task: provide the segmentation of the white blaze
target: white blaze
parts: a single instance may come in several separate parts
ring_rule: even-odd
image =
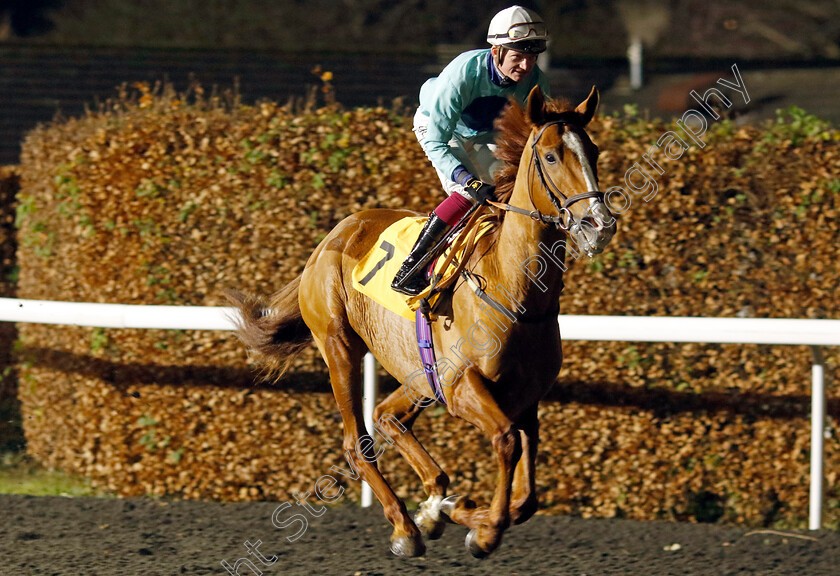
[[[563,134],[562,139],[567,148],[574,152],[577,157],[582,168],[584,179],[586,183],[588,191],[597,191],[599,190],[592,166],[590,164],[585,152],[582,140],[578,134],[567,130]],[[590,204],[592,206],[596,198],[589,198]]]
[[[567,130],[563,135],[562,139],[567,149],[571,150],[577,157],[581,166],[584,179],[587,187],[588,192],[599,191],[594,170],[587,157],[581,137],[576,133]],[[596,215],[594,219],[596,229],[599,230],[608,223],[603,222],[601,218]],[[588,199],[589,204],[591,209],[595,208],[598,202],[597,198],[593,197]],[[592,213],[597,215],[597,212]]]

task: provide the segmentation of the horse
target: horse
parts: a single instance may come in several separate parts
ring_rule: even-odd
[[[343,446],[349,463],[371,487],[393,529],[390,548],[397,556],[410,557],[425,554],[424,537],[439,538],[447,521],[467,527],[466,547],[475,557],[485,557],[500,545],[504,531],[512,524],[523,523],[537,511],[535,464],[538,442],[538,403],[555,381],[563,361],[558,319],[566,251],[580,250],[590,255],[602,252],[616,231],[616,222],[598,188],[597,163],[598,149],[585,132],[598,104],[598,90],[594,85],[588,97],[575,108],[565,101],[547,101],[537,87],[530,93],[524,108],[511,102],[496,122],[498,155],[504,166],[497,172],[497,228],[481,238],[465,266],[485,297],[481,299],[467,281],[457,282],[438,308],[431,330],[438,351],[451,351],[440,396],[451,415],[471,423],[490,439],[499,470],[490,506],[479,506],[466,495],[447,495],[449,477],[413,434],[411,427],[423,409],[437,400],[425,378],[416,377],[419,362],[414,324],[354,290],[350,279],[354,266],[374,245],[381,232],[397,220],[418,214],[405,210],[368,209],[345,218],[324,238],[311,255],[301,275],[267,300],[231,291],[227,297],[237,309],[239,337],[271,373],[283,374],[295,354],[314,342],[328,367],[331,386],[343,423]],[[402,385],[375,407],[376,428],[393,442],[421,479],[427,496],[413,520],[370,456],[374,442],[363,421],[361,365],[364,352],[370,350],[384,369]],[[485,298],[496,287],[495,298]]]

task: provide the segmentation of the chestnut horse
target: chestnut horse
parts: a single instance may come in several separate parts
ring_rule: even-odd
[[[590,255],[601,252],[617,229],[598,187],[596,164],[598,152],[585,130],[599,102],[595,86],[586,100],[573,109],[566,103],[546,102],[538,88],[531,92],[525,110],[512,103],[497,123],[499,134],[497,156],[507,164],[497,173],[497,192],[502,210],[496,230],[481,238],[465,269],[482,281],[489,295],[497,287],[495,312],[491,312],[469,284],[460,281],[445,300],[431,329],[437,351],[448,353],[443,394],[449,413],[474,425],[491,439],[499,471],[490,506],[479,506],[466,496],[446,496],[450,479],[410,430],[423,407],[433,403],[433,393],[424,377],[417,377],[419,358],[414,324],[352,289],[351,274],[357,262],[373,247],[380,233],[397,220],[417,213],[401,210],[366,210],[342,220],[315,249],[301,275],[266,302],[234,293],[228,295],[241,314],[239,336],[272,371],[283,373],[294,354],[314,340],[329,369],[331,385],[342,418],[345,454],[382,504],[385,516],[392,525],[391,550],[400,556],[417,556],[426,552],[422,536],[439,538],[446,520],[469,527],[466,548],[479,558],[495,550],[510,523],[522,523],[536,512],[535,466],[538,438],[538,403],[558,376],[562,360],[561,341],[557,319],[568,233],[577,248]],[[368,454],[373,443],[363,423],[361,365],[365,351],[370,350],[385,369],[402,385],[375,408],[378,429],[388,435],[422,480],[427,497],[414,521]]]

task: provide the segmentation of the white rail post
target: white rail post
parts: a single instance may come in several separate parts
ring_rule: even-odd
[[[368,433],[372,435],[374,428],[373,414],[376,403],[376,397],[378,393],[378,374],[376,368],[376,361],[372,353],[368,352],[364,355],[363,370],[363,410],[365,425]],[[370,507],[372,503],[373,497],[372,490],[368,483],[363,481],[361,493],[361,507]]]
[[[641,39],[637,37],[632,39],[627,51],[627,53],[630,69],[630,87],[634,90],[638,90],[642,88],[643,84],[643,45]]]
[[[819,530],[822,525],[823,479],[825,419],[826,403],[824,380],[824,369],[822,352],[818,346],[810,346],[813,354],[812,377],[811,428],[811,467],[810,490],[809,530]]]

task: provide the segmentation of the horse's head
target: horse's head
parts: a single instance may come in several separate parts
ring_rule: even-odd
[[[567,230],[575,244],[589,256],[601,253],[616,232],[616,220],[607,208],[599,188],[597,172],[598,147],[590,140],[585,128],[593,117],[599,98],[597,89],[593,86],[589,96],[573,110],[558,112],[547,106],[539,87],[535,87],[529,95],[526,112],[532,128],[523,159],[529,163],[529,192],[532,204],[541,214],[555,216],[549,219],[559,227]]]

